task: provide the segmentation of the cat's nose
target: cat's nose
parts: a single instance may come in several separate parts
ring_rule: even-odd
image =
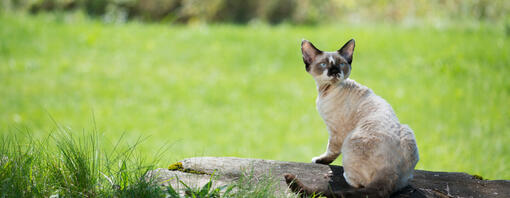
[[[340,73],[340,68],[336,67],[332,67],[329,69],[329,73],[332,75],[335,75],[339,73]]]

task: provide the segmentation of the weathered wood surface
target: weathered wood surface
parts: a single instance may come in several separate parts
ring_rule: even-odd
[[[271,175],[279,180],[279,190],[288,192],[288,188],[283,176],[286,172],[296,175],[305,185],[316,186],[320,188],[345,189],[351,188],[345,181],[342,175],[344,170],[341,166],[294,162],[286,162],[270,160],[254,159],[248,159],[228,157],[198,157],[181,160],[182,168],[179,170],[158,169],[150,172],[149,175],[155,176],[157,181],[163,185],[167,185],[171,184],[174,188],[182,188],[181,184],[174,178],[177,177],[185,183],[192,186],[202,186],[208,182],[212,174],[218,175],[214,182],[214,186],[220,186],[232,183],[243,174],[250,172],[256,176]],[[414,176],[409,186],[400,191],[393,194],[392,197],[398,198],[403,197],[471,197],[475,198],[480,197],[510,198],[510,180],[482,180],[466,173],[450,172],[436,172],[416,170]]]

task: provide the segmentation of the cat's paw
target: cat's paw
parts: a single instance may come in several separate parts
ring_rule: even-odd
[[[317,161],[322,157],[318,156],[320,157],[313,157],[311,161],[313,162],[311,163],[317,163]]]
[[[320,156],[312,158],[312,163],[324,164],[327,165],[331,163],[333,161],[326,159],[326,158],[322,156]]]

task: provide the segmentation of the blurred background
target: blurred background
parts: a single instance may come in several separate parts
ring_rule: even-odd
[[[338,49],[351,38],[357,39],[351,78],[367,86],[391,104],[402,123],[409,124],[416,134],[421,159],[416,168],[425,170],[466,172],[490,179],[510,179],[510,79],[510,0],[303,0],[273,0],[269,1],[239,0],[0,0],[0,135],[27,133],[36,137],[46,137],[60,127],[77,133],[99,130],[106,147],[112,147],[120,137],[135,143],[140,136],[145,139],[139,147],[141,153],[149,155],[167,145],[158,167],[165,167],[169,164],[187,157],[202,156],[230,156],[306,162],[325,151],[328,139],[326,128],[315,108],[316,87],[313,80],[305,71],[300,52],[301,39],[306,38],[322,50],[331,51]],[[342,164],[339,158],[333,164]]]
[[[205,23],[230,23],[243,24],[259,22],[274,24],[284,23],[297,24],[317,24],[345,22],[351,23],[366,22],[395,22],[399,23],[430,22],[438,23],[445,20],[468,21],[478,20],[497,21],[506,20],[510,6],[510,2],[502,0],[415,0],[411,1],[403,0],[327,0],[323,1],[313,0],[302,0],[298,1],[286,0],[272,0],[268,1],[250,0],[241,1],[237,0],[212,0],[208,1],[194,0],[2,0],[2,6],[4,10],[20,10],[31,13],[48,12],[66,12],[80,10],[84,12],[89,16],[102,19],[109,22],[124,22],[128,20],[137,20],[151,22],[164,21],[162,22],[187,24],[200,22]]]

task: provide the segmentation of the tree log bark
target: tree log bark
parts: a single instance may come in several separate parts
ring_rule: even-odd
[[[272,160],[252,159],[248,159],[229,157],[197,157],[182,160],[176,170],[160,169],[154,170],[148,173],[148,176],[152,176],[163,185],[172,185],[174,188],[181,189],[181,184],[175,178],[177,177],[185,183],[192,186],[200,187],[208,182],[212,174],[217,175],[213,183],[214,187],[231,184],[244,174],[250,173],[256,176],[270,175],[279,181],[277,190],[290,193],[283,174],[289,173],[295,175],[304,184],[308,186],[326,191],[330,188],[333,190],[340,190],[353,189],[345,181],[343,177],[343,168],[340,166],[309,163],[276,161]],[[410,182],[409,186],[397,192],[393,193],[391,197],[399,198],[408,197],[436,197],[440,198],[449,197],[485,197],[506,198],[510,197],[510,180],[484,180],[479,177],[459,172],[434,172],[430,171],[416,170],[413,178]]]

